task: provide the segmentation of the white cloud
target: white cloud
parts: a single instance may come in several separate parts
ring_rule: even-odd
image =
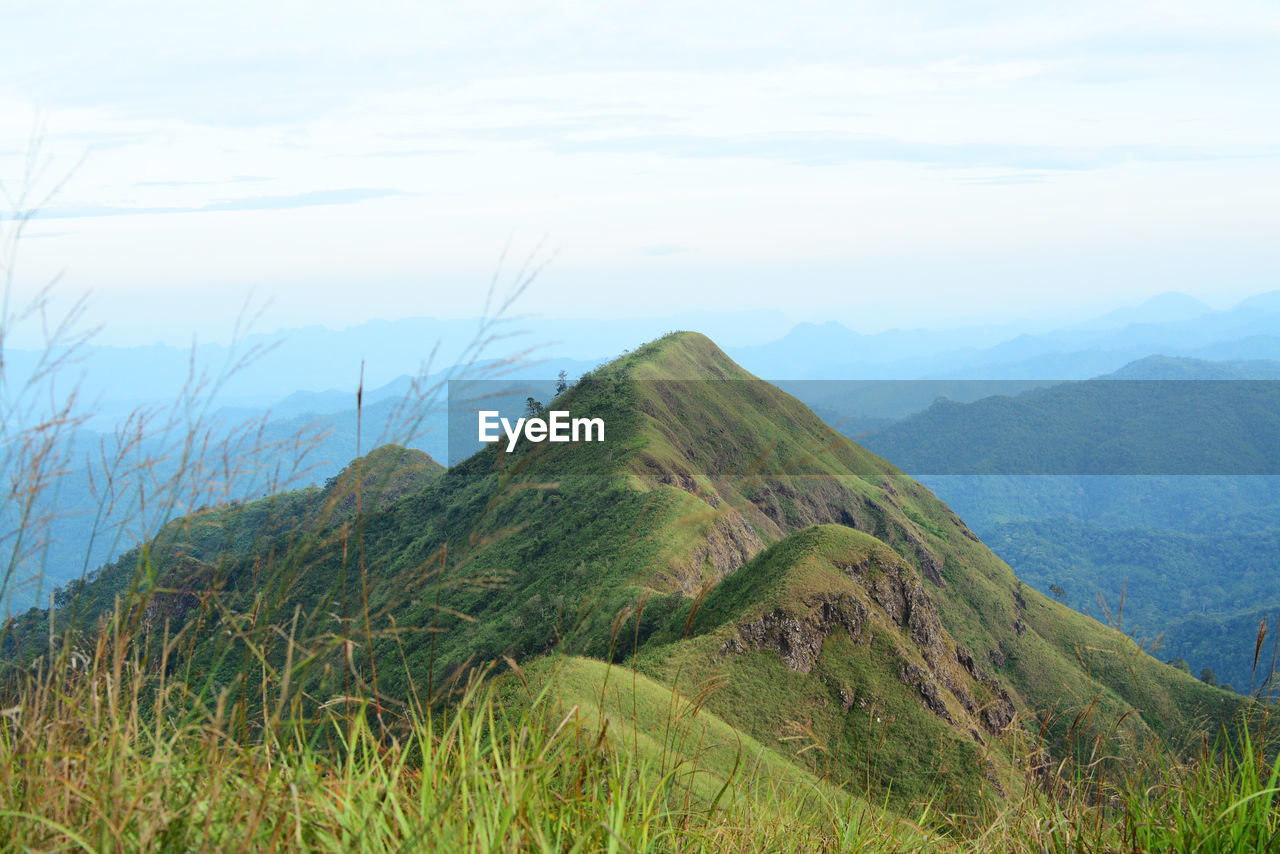
[[[972,282],[970,302],[1024,299],[1031,308],[1051,297],[1025,287],[1029,255],[1096,259],[1084,290],[1141,295],[1167,289],[1169,277],[1134,275],[1169,255],[1250,259],[1240,277],[1259,282],[1280,272],[1280,253],[1257,242],[1280,225],[1272,199],[1280,180],[1280,116],[1275,110],[1280,10],[1262,3],[913,4],[865,3],[753,4],[381,4],[369,11],[338,4],[229,4],[18,4],[7,13],[6,53],[15,72],[0,87],[0,178],[14,187],[34,116],[46,126],[44,188],[88,152],[49,210],[68,226],[22,246],[19,281],[29,288],[65,269],[68,281],[95,288],[107,321],[153,305],[171,325],[191,322],[160,295],[209,289],[274,293],[280,318],[334,323],[377,314],[474,313],[500,248],[513,231],[530,247],[544,233],[558,249],[540,309],[626,311],[632,291],[612,296],[601,282],[653,280],[645,292],[671,306],[714,307],[731,292],[738,305],[853,311],[870,291],[849,292],[840,282],[875,277],[911,310],[953,302],[956,277]],[[1177,285],[1203,295],[1232,284],[1208,276]],[[772,271],[743,290],[742,268]],[[963,256],[966,271],[928,259]]]

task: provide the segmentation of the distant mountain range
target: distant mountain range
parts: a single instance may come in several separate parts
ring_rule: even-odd
[[[1011,396],[999,394],[969,403],[940,399],[925,410],[861,438],[863,444],[914,474],[1087,475],[1280,475],[1280,382],[1273,380],[1125,380],[1112,377],[1040,388]]]
[[[1154,355],[1130,363],[1099,379],[1133,380],[1280,380],[1280,361],[1262,359],[1223,361],[1216,362],[1202,359],[1179,358],[1160,355]]]
[[[602,362],[590,354],[616,353],[621,343],[705,320],[739,344],[728,352],[761,376],[786,380],[782,385],[847,435],[866,441],[907,468],[927,444],[952,450],[945,457],[952,465],[976,448],[960,423],[934,425],[910,442],[891,445],[890,437],[903,434],[902,420],[928,409],[940,396],[962,405],[995,395],[1018,395],[1068,378],[1270,380],[1280,375],[1280,290],[1217,312],[1185,295],[1169,294],[1056,330],[1029,332],[1021,325],[988,325],[941,331],[901,330],[865,335],[834,322],[787,327],[781,315],[759,312],[602,322],[570,320],[512,321],[492,329],[498,336],[470,367],[481,372],[503,367],[510,378],[548,381],[561,369],[574,379]],[[337,331],[316,328],[247,338],[240,350],[261,348],[261,356],[220,388],[208,456],[212,460],[232,435],[241,447],[260,446],[236,477],[211,474],[205,494],[244,501],[287,482],[321,484],[357,453],[354,391],[364,357],[366,374],[361,450],[394,439],[447,462],[447,423],[440,403],[424,411],[409,392],[415,381],[409,373],[439,344],[435,366],[417,379],[420,390],[442,380],[476,335],[479,321],[414,319]],[[87,449],[112,448],[115,424],[137,406],[169,404],[192,373],[191,353],[177,348],[90,347],[71,372],[82,371],[85,399],[102,401],[100,414],[78,433],[70,460],[82,460]],[[83,465],[47,497],[51,526],[40,548],[29,556],[47,573],[45,590],[113,558],[155,527],[123,525],[134,516],[136,498],[118,497],[91,540],[86,526],[100,507],[101,487],[91,488]],[[1063,515],[1063,491],[1042,487],[982,486],[932,478],[928,481],[984,535],[996,524],[1036,523]],[[1267,524],[1248,503],[1249,490],[1206,490],[1203,502],[1228,521],[1222,531]],[[234,357],[232,349],[202,344],[194,366],[216,378]],[[512,361],[483,357],[559,340],[571,344],[539,348],[546,355],[571,351],[578,357]],[[173,457],[177,436],[149,436],[135,449],[135,459]],[[29,604],[36,593],[20,569],[5,590],[17,605]],[[1124,502],[1127,488],[1115,487],[1088,506],[1074,505],[1075,518],[1089,521],[1089,508]],[[12,380],[31,368],[37,354],[9,350],[5,369]],[[992,542],[1037,581],[1044,578],[1005,542],[1032,542],[1026,536]],[[1126,525],[1179,532],[1178,522],[1129,517]],[[1243,448],[1258,439],[1229,428],[1216,435]],[[902,384],[838,382],[852,377],[911,379]],[[1037,508],[1012,519],[1000,515],[1000,509]],[[57,388],[66,391],[71,375],[57,379]],[[159,474],[172,469],[171,462],[151,469]],[[173,506],[178,514],[194,506]]]
[[[1253,654],[1260,620],[1266,618],[1275,633],[1280,612],[1280,539],[1280,362],[1259,360],[1220,362],[1151,355],[1091,382],[1070,383],[967,402],[945,401],[859,437],[866,446],[909,470],[929,474],[921,479],[966,520],[982,538],[1030,584],[1100,619],[1114,619],[1149,644],[1159,640],[1163,657],[1184,659],[1197,674],[1206,668],[1239,691],[1259,686],[1269,675],[1270,657],[1254,673]],[[847,410],[845,420],[856,420],[857,410]]]
[[[1155,354],[1211,360],[1280,360],[1280,290],[1247,299],[1227,310],[1216,311],[1183,294],[1172,293],[1057,329],[1023,323],[859,333],[836,321],[789,326],[781,313],[757,311],[682,314],[663,317],[606,320],[517,317],[486,325],[479,319],[408,318],[395,321],[373,321],[343,330],[312,327],[245,336],[238,345],[202,344],[193,349],[158,345],[132,347],[86,346],[59,380],[62,394],[78,383],[83,401],[95,409],[94,429],[109,430],[136,407],[171,403],[195,376],[219,383],[219,402],[225,406],[260,410],[277,407],[293,393],[353,392],[363,364],[366,388],[382,387],[422,372],[436,374],[462,364],[503,361],[555,375],[546,359],[596,365],[619,354],[624,342],[649,338],[676,329],[703,329],[727,344],[727,351],[748,369],[774,380],[891,379],[1080,380],[1113,371],[1130,362]],[[6,377],[12,388],[22,383],[40,361],[41,351],[6,349]]]
[[[647,339],[679,328],[707,328],[721,333],[726,340],[748,342],[781,335],[788,326],[783,315],[774,312],[746,311],[607,320],[506,317],[498,320],[418,318],[370,322],[340,330],[310,327],[247,335],[234,345],[210,343],[185,348],[162,345],[127,347],[89,345],[58,355],[74,357],[59,374],[59,391],[64,395],[78,384],[83,405],[94,412],[93,428],[109,430],[139,406],[169,405],[193,384],[218,388],[217,400],[221,406],[273,410],[294,394],[340,392],[352,399],[363,371],[366,389],[386,388],[407,378],[500,364],[536,376],[553,377],[565,362],[593,366],[618,354],[625,342]],[[5,376],[11,387],[19,387],[48,355],[42,351],[7,348]],[[285,405],[288,412],[302,415],[296,401]],[[333,404],[316,398],[308,403],[328,408]]]
[[[1170,292],[1155,296],[1136,306],[1119,308],[1075,325],[1075,328],[1099,330],[1120,329],[1137,324],[1168,323],[1193,320],[1213,313],[1213,309],[1201,301],[1182,293]]]
[[[1223,311],[1213,311],[1184,295],[1170,293],[1086,323],[1043,333],[1027,333],[1004,327],[986,327],[938,332],[919,330],[863,335],[832,321],[823,325],[803,324],[775,342],[731,351],[748,369],[777,380],[822,379],[830,380],[881,379],[1065,380],[1082,379],[1117,370],[1127,363],[1155,354],[1213,360],[1280,359],[1280,291],[1255,296]]]

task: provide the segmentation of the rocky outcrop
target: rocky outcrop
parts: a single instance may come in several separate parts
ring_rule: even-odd
[[[656,479],[659,484],[672,486],[700,498],[707,500],[696,478],[689,474],[675,472],[667,470],[660,470]],[[716,506],[719,502],[717,497],[716,503],[711,506]]]
[[[930,550],[923,546],[917,549],[917,554],[920,561],[922,571],[926,578],[938,586],[945,589],[946,585],[941,573],[944,563]]]
[[[938,688],[937,680],[933,673],[915,664],[909,663],[904,663],[899,673],[899,678],[902,683],[916,688],[926,708],[948,723],[954,723]]]
[[[1015,715],[1015,709],[1010,697],[1004,689],[1000,688],[996,697],[982,709],[980,716],[982,723],[987,730],[995,734],[1003,733],[1013,722]]]
[[[978,668],[972,653],[962,647],[956,646],[956,659],[975,681],[984,687],[991,693],[992,699],[983,705],[979,717],[984,727],[990,732],[997,734],[1004,732],[1014,720],[1016,713],[1011,697],[995,678]]]
[[[858,557],[833,561],[833,566],[859,587],[856,593],[814,595],[737,626],[732,638],[724,643],[712,658],[717,661],[728,655],[761,650],[776,651],[790,670],[809,674],[816,665],[828,637],[839,630],[855,641],[867,634],[874,609],[879,632],[884,630],[886,620],[899,632],[902,643],[897,650],[899,682],[912,688],[925,709],[979,744],[986,744],[981,731],[997,736],[1007,731],[1017,714],[1010,696],[994,677],[981,669],[970,651],[954,643],[943,627],[938,611],[918,573],[895,553],[873,550]],[[831,685],[841,706],[849,712],[857,701],[857,692],[846,685]]]
[[[931,549],[914,533],[906,531],[906,541],[910,546],[915,555],[920,567],[921,572],[925,577],[938,586],[945,589],[946,585],[941,573],[944,564]]]
[[[835,631],[842,630],[853,640],[858,639],[868,618],[867,606],[853,597],[844,595],[836,597],[817,597],[803,603],[809,610],[803,617],[778,609],[753,622],[738,626],[736,637],[725,643],[715,655],[715,661],[730,653],[740,654],[752,650],[770,649],[777,651],[788,668],[801,673],[809,673],[816,662],[826,638]]]
[[[175,630],[183,624],[189,613],[200,606],[200,599],[197,595],[187,592],[158,592],[151,595],[142,613],[141,628],[144,633],[163,631],[167,623]]]
[[[943,631],[936,607],[921,584],[908,567],[899,562],[886,566],[873,565],[871,559],[865,558],[857,563],[836,563],[837,568],[866,588],[872,600],[882,608],[893,622],[907,631],[909,635],[924,651],[926,659],[932,661],[942,648]]]
[[[696,596],[708,581],[718,581],[740,568],[764,548],[764,544],[754,529],[736,514],[728,514],[717,517],[706,537],[686,560],[672,564],[664,575],[687,596]]]
[[[998,735],[1006,731],[1015,719],[1016,710],[1009,694],[993,677],[978,668],[971,653],[957,645],[954,659],[989,699],[979,706],[971,690],[944,665],[936,671],[905,661],[898,675],[902,683],[916,688],[926,708],[949,723],[957,723],[948,710],[939,688],[940,682],[955,698],[967,714],[976,718],[987,732]],[[985,743],[980,736],[974,739],[980,743]],[[907,654],[904,649],[900,655],[905,658]]]

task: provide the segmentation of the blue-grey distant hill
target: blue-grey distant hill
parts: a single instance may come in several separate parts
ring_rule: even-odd
[[[548,359],[568,359],[595,365],[618,354],[626,342],[650,338],[677,329],[707,329],[730,343],[744,344],[783,335],[788,325],[784,316],[767,310],[716,313],[692,312],[666,316],[619,319],[513,317],[487,324],[479,318],[449,319],[418,317],[391,321],[375,320],[339,330],[313,326],[247,335],[234,345],[207,342],[189,348],[157,344],[132,347],[90,345],[79,349],[59,378],[59,393],[65,395],[78,384],[81,400],[95,409],[94,427],[108,430],[138,406],[170,404],[195,378],[206,386],[216,383],[220,405],[261,410],[274,405],[293,394],[355,389],[363,370],[366,388],[382,387],[408,374],[437,373],[457,365],[504,361],[519,366],[545,364]],[[21,385],[46,355],[40,351],[6,348],[6,382]],[[309,405],[333,406],[313,400]],[[294,415],[299,407],[289,403]]]
[[[1114,371],[1127,363],[1154,354],[1212,360],[1280,360],[1280,291],[1253,297],[1225,311],[1214,311],[1184,294],[1167,294],[1084,321],[1056,326],[1042,321],[960,326],[949,329],[899,329],[870,334],[855,331],[856,319],[790,325],[782,313],[761,311],[701,312],[623,319],[517,317],[483,328],[479,318],[445,319],[426,317],[371,321],[340,330],[312,326],[245,336],[235,347],[213,342],[196,346],[87,346],[59,380],[62,394],[79,382],[82,400],[97,407],[95,426],[106,430],[138,406],[171,403],[194,374],[220,380],[219,402],[226,406],[260,409],[277,404],[292,394],[355,388],[363,362],[366,388],[380,387],[425,365],[432,373],[460,363],[503,358],[526,362],[555,357],[598,363],[619,354],[623,344],[677,329],[702,329],[726,344],[727,352],[749,369],[772,380],[829,379],[1081,379]],[[6,349],[7,381],[19,383],[42,355],[32,350]]]
[[[1131,362],[1118,370],[1099,378],[1123,380],[1273,380],[1280,379],[1280,361],[1261,359],[1226,361],[1216,361],[1155,355]]]
[[[1121,628],[1150,643],[1159,638],[1159,657],[1186,660],[1196,674],[1207,668],[1238,691],[1260,684],[1271,664],[1268,656],[1262,674],[1253,673],[1253,653],[1260,619],[1267,618],[1274,633],[1280,609],[1280,475],[1262,474],[1160,475],[1172,438],[1182,437],[1182,452],[1202,450],[1208,466],[1250,459],[1272,460],[1280,451],[1275,432],[1280,426],[1280,362],[1261,360],[1219,362],[1157,355],[1137,360],[1093,382],[1070,383],[964,403],[945,401],[858,439],[904,469],[936,472],[921,478],[1030,584],[1097,618],[1121,621]],[[1128,448],[1130,471],[1110,465],[1119,446]],[[1201,406],[1185,406],[1187,389],[1198,390]],[[1169,390],[1184,406],[1159,406]],[[990,474],[940,473],[980,470],[983,465]],[[1129,394],[1107,395],[1112,388]]]
[[[745,367],[776,380],[823,379],[896,379],[1055,380],[1084,379],[1113,371],[1152,354],[1209,360],[1280,360],[1280,291],[1252,297],[1226,310],[1214,311],[1182,294],[1166,294],[1135,307],[1113,312],[1092,321],[1044,331],[1027,330],[1026,325],[972,327],[952,330],[896,330],[870,335],[860,334],[834,322],[823,325],[803,324],[775,342],[730,351]]]
[[[1280,475],[1280,380],[1127,380],[1110,378],[1060,384],[1016,394],[998,394],[968,403],[940,399],[925,410],[860,438],[864,445],[912,474],[1119,475]]]
[[[1214,312],[1211,307],[1189,295],[1176,292],[1170,292],[1155,296],[1136,306],[1122,307],[1078,324],[1080,329],[1119,329],[1135,324],[1165,323],[1192,320]]]

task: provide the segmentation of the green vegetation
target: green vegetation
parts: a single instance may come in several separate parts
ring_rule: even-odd
[[[1041,590],[1060,582],[1072,606],[1101,620],[1121,621],[1122,629],[1153,648],[1159,638],[1158,656],[1185,659],[1198,672],[1206,666],[1242,693],[1261,686],[1271,670],[1280,604],[1280,577],[1275,570],[1280,548],[1280,530],[1226,531],[1202,534],[1143,528],[1111,529],[1070,519],[992,525],[983,537],[1027,583]],[[1254,656],[1259,624],[1268,623],[1265,653],[1254,671]]]
[[[32,610],[6,624],[0,640],[0,742],[10,837],[28,847],[384,849],[430,847],[482,850],[1036,850],[1127,845],[1139,833],[1166,833],[1170,800],[1139,800],[1152,784],[1183,792],[1215,817],[1242,793],[1269,800],[1272,741],[1266,711],[1149,657],[1128,638],[1027,588],[941,501],[883,460],[837,435],[793,398],[743,372],[703,336],[680,332],[642,347],[564,390],[556,405],[606,419],[609,443],[489,448],[445,472],[401,447],[376,450],[321,487],[211,508],[170,522],[149,542],[59,594],[52,612]],[[1274,816],[1260,809],[1238,810],[1225,826],[1255,842],[1275,834]],[[1204,748],[1225,733],[1222,752]]]
[[[1269,762],[1255,740],[1219,741],[1184,764],[1133,758],[1126,776],[1108,780],[1055,771],[1043,784],[978,815],[950,814],[929,803],[906,815],[852,797],[740,734],[699,704],[627,669],[579,659],[547,658],[537,669],[467,686],[446,713],[411,711],[379,727],[367,698],[327,706],[314,716],[297,714],[296,690],[272,675],[261,683],[263,707],[271,710],[250,737],[241,737],[224,695],[209,703],[141,658],[127,624],[115,619],[85,649],[65,650],[24,674],[5,674],[6,713],[0,719],[0,823],[10,850],[281,851],[710,851],[1029,852],[1091,850],[1267,851],[1280,841],[1280,814],[1273,808],[1280,767]]]
[[[1208,475],[1217,474],[1276,474],[1280,470],[1280,382],[1273,380],[1119,380],[1104,379],[1057,385],[1010,397],[997,395],[965,405],[942,399],[926,410],[862,439],[870,449],[891,459],[908,472],[923,474]]]
[[[1275,475],[1277,459],[1277,389],[1273,364],[1204,362],[1154,357],[1133,363],[1110,377],[966,404],[946,402],[861,440],[911,471],[936,472],[923,478],[1027,584],[1138,638],[1159,657],[1184,659],[1196,674],[1207,668],[1235,691],[1268,690],[1280,605],[1276,555],[1280,553],[1280,476]],[[1269,625],[1266,654],[1254,660],[1260,624]]]
[[[1277,550],[1276,518],[1280,517],[1280,476],[1113,476],[976,476],[952,475],[925,479],[1029,585],[1045,593],[1058,586],[1067,604],[1106,623],[1117,623],[1160,658],[1183,658],[1199,673],[1206,666],[1240,693],[1262,688],[1270,671],[1280,597],[1275,569]],[[1264,653],[1254,669],[1254,654],[1259,626],[1265,619],[1269,626]]]
[[[63,653],[16,683],[10,674],[6,693],[19,701],[0,720],[0,820],[8,850],[280,851],[495,850],[739,850],[759,844],[795,849],[856,846],[870,839],[888,850],[920,836],[891,816],[854,805],[847,796],[745,742],[734,741],[731,729],[672,695],[645,697],[644,717],[626,716],[667,737],[657,742],[602,725],[598,663],[575,660],[551,665],[566,676],[547,684],[557,689],[504,705],[492,687],[471,683],[445,716],[422,711],[399,716],[391,729],[379,731],[363,701],[323,709],[315,718],[294,714],[295,693],[283,682],[264,680],[263,706],[273,709],[249,738],[240,737],[224,696],[209,704],[147,665],[130,642],[129,628],[116,621],[87,653]],[[671,711],[665,730],[648,716]],[[639,695],[664,693],[658,686],[643,684]]]

